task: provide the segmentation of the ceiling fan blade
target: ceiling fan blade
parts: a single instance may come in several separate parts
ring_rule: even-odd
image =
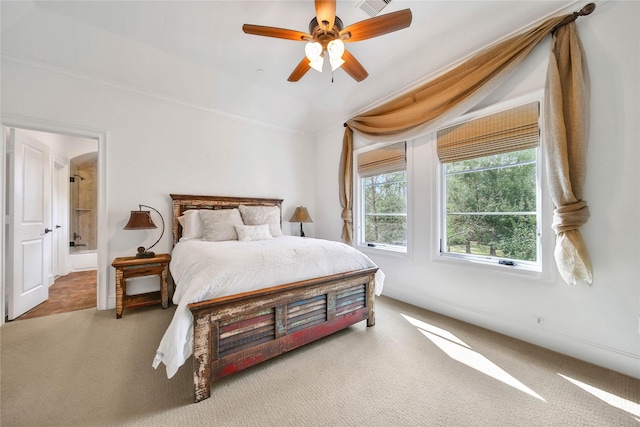
[[[306,73],[310,68],[309,63],[309,61],[305,56],[296,67],[291,74],[287,80],[291,82],[296,82],[300,80]]]
[[[319,26],[326,31],[332,30],[334,24],[336,13],[336,0],[315,0],[315,5],[316,15],[317,21]]]
[[[406,9],[379,16],[352,24],[343,29],[339,34],[342,37],[346,35],[343,39],[346,42],[354,42],[368,39],[396,31],[410,26],[412,19],[412,14],[410,9]]]
[[[345,62],[341,68],[354,79],[359,82],[367,78],[368,72],[364,68],[352,54],[346,50],[345,50],[342,57]]]
[[[254,35],[299,41],[308,40],[314,38],[309,34],[298,31],[274,27],[244,24],[242,28],[245,33]]]

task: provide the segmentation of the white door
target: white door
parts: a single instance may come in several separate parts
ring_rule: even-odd
[[[13,198],[10,202],[12,223],[10,239],[13,246],[10,276],[12,280],[8,283],[11,293],[8,299],[8,319],[12,320],[48,299],[48,288],[51,280],[51,220],[51,180],[50,151],[48,146],[18,131],[11,129],[9,145],[13,154],[12,158]]]

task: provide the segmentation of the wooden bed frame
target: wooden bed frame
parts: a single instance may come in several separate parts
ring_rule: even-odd
[[[332,275],[194,303],[188,306],[193,316],[194,326],[193,374],[196,403],[210,397],[212,381],[239,371],[326,336],[366,319],[368,326],[374,326],[375,280],[376,267]],[[240,205],[263,206],[277,206],[281,209],[282,200],[274,199],[180,195],[172,194],[173,206],[173,245],[177,243],[181,235],[178,217],[187,209],[230,209]]]

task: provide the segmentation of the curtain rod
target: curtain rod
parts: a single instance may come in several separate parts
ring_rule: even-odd
[[[585,16],[591,14],[595,10],[596,6],[594,3],[589,3],[583,7],[580,11],[574,12],[570,15],[569,15],[551,30],[552,33],[556,31],[560,27],[570,23],[576,20],[580,16]]]

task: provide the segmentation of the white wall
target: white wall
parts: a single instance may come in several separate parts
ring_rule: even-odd
[[[312,136],[284,128],[243,119],[237,114],[229,114],[199,103],[194,94],[202,97],[209,88],[205,85],[200,93],[193,84],[206,73],[206,81],[217,80],[211,71],[160,52],[127,41],[105,32],[69,21],[63,32],[45,28],[30,32],[33,23],[20,22],[15,32],[3,32],[1,81],[3,122],[25,119],[44,127],[84,129],[89,133],[105,134],[104,151],[99,154],[106,159],[106,236],[105,270],[98,273],[106,276],[105,296],[109,308],[115,306],[114,269],[109,265],[115,257],[134,255],[137,245],[149,246],[158,238],[157,232],[123,230],[130,212],[142,204],[153,206],[162,213],[167,224],[167,232],[154,250],[162,254],[171,250],[171,202],[169,194],[203,194],[279,198],[283,199],[283,231],[289,235],[291,228],[287,222],[297,205],[306,205],[313,216],[315,165],[311,162],[314,146]],[[124,64],[106,64],[104,55],[114,52],[113,57],[145,58],[135,65],[149,70],[162,69],[178,84],[187,84],[193,89],[183,97],[171,89],[165,93],[155,92],[132,83],[107,79],[100,66],[120,67]],[[61,24],[59,17],[51,15],[44,21],[51,27]],[[215,97],[223,105],[226,93]],[[72,48],[75,39],[79,51]],[[93,46],[82,41],[92,40]],[[101,50],[90,50],[99,45]]]
[[[640,63],[640,2],[608,2],[598,6],[593,15],[579,19],[578,26],[592,76],[591,135],[587,162],[588,172],[584,197],[590,206],[591,218],[582,230],[593,260],[594,282],[592,287],[565,285],[551,262],[552,271],[541,278],[527,278],[488,271],[484,268],[439,262],[435,242],[438,237],[434,223],[436,186],[432,169],[435,164],[433,145],[426,137],[414,141],[411,183],[413,229],[410,238],[411,253],[409,258],[368,252],[387,275],[384,294],[528,341],[640,378],[640,258],[639,189],[640,91],[639,87]],[[321,138],[317,147],[316,234],[323,238],[339,239],[342,224],[337,189],[337,165],[340,155],[343,127],[337,126]],[[549,44],[547,39],[502,90],[483,105],[541,90],[544,84]],[[547,258],[553,242],[552,231],[547,228]],[[547,205],[546,224],[553,207]]]

